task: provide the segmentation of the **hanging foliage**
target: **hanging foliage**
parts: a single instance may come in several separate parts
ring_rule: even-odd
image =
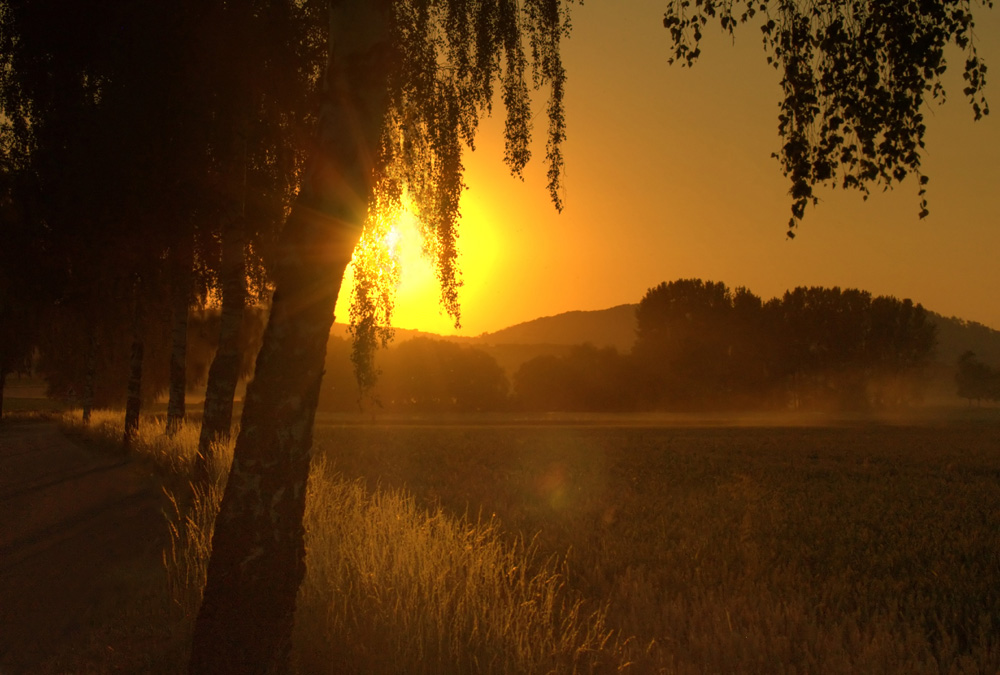
[[[393,336],[391,318],[395,300],[395,291],[400,281],[400,267],[397,251],[399,234],[394,225],[399,216],[400,208],[397,202],[390,199],[376,199],[375,207],[371,209],[359,242],[355,249],[351,264],[354,271],[354,286],[350,309],[350,331],[354,340],[351,357],[360,391],[364,393],[374,385],[378,374],[374,361],[377,348],[386,346]]]
[[[784,96],[779,105],[778,129],[783,145],[775,155],[791,182],[792,212],[787,231],[791,238],[809,203],[817,203],[814,185],[829,184],[859,190],[866,199],[873,186],[891,187],[912,173],[918,177],[919,217],[928,215],[926,196],[927,177],[920,170],[926,127],[922,116],[927,101],[944,101],[945,91],[940,78],[946,70],[945,50],[951,43],[965,56],[963,91],[977,120],[990,112],[983,94],[986,68],[977,55],[972,5],[992,8],[992,0],[821,0],[810,2],[787,0],[670,0],[664,21],[674,45],[671,61],[691,66],[700,54],[699,44],[708,23],[715,21],[731,36],[737,24],[753,23],[760,27],[768,63],[782,74],[781,84]]]
[[[440,303],[458,328],[461,319],[459,291],[462,284],[458,263],[458,226],[460,199],[465,186],[462,156],[465,146],[473,150],[480,117],[491,114],[494,101],[499,98],[505,111],[505,164],[519,178],[531,156],[532,122],[531,91],[548,87],[546,156],[549,193],[555,207],[561,211],[562,145],[566,135],[564,96],[566,75],[560,56],[560,41],[570,33],[569,3],[553,0],[401,0],[394,3],[393,34],[403,65],[390,79],[390,106],[384,130],[376,210],[370,213],[359,250],[353,262],[356,285],[350,313],[354,363],[359,384],[363,391],[375,381],[374,352],[391,338],[391,317],[399,271],[386,273],[390,266],[383,254],[376,254],[371,247],[384,239],[393,214],[399,214],[404,194],[419,223],[424,253],[432,261],[441,291]]]

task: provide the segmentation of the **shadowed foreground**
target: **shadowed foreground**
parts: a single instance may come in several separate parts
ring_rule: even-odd
[[[0,667],[4,673],[99,672],[121,669],[154,673],[155,651],[147,650],[148,663],[128,661],[112,647],[122,642],[116,635],[127,625],[149,625],[149,645],[162,647],[167,637],[163,621],[136,621],[138,613],[163,611],[153,593],[163,585],[161,553],[164,530],[159,488],[140,466],[86,447],[65,437],[52,422],[42,421],[5,422],[0,428],[0,653]]]
[[[994,411],[954,409],[917,423],[848,419],[817,426],[764,425],[762,419],[690,420],[688,425],[652,419],[451,420],[407,419],[388,424],[344,420],[317,428],[317,460],[307,497],[308,575],[299,596],[293,666],[297,673],[630,673],[918,673],[998,673],[998,497],[999,427]],[[18,632],[2,635],[0,673],[182,673],[202,586],[218,490],[188,499],[169,487],[188,472],[198,441],[194,426],[167,441],[161,420],[146,420],[136,450],[168,485],[171,536],[165,541],[148,477],[68,442],[45,424],[19,424],[4,431],[0,511],[5,515],[0,620]],[[114,444],[122,436],[120,411],[98,414],[85,434]],[[165,546],[166,577],[155,552]],[[67,417],[72,438],[85,432]]]

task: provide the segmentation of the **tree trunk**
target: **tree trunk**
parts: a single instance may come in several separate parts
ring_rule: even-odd
[[[95,325],[89,325],[88,336],[87,354],[85,364],[84,383],[81,402],[82,410],[82,421],[84,425],[89,425],[91,419],[94,397],[97,363],[97,356],[98,342],[96,334],[97,329]]]
[[[193,257],[191,242],[185,241],[174,250],[173,301],[173,314],[172,341],[169,374],[169,393],[166,428],[166,435],[172,437],[183,425],[185,414],[186,372],[186,352],[188,317],[191,292]]]
[[[388,77],[398,62],[389,41],[390,0],[346,0],[331,3],[330,57],[326,81],[326,96],[320,118],[319,153],[314,156],[282,235],[282,248],[274,271],[275,293],[253,380],[248,387],[234,459],[216,523],[204,597],[195,628],[190,668],[192,674],[283,673],[288,670],[296,596],[305,571],[303,517],[313,424],[333,313],[344,271],[360,235],[372,189],[373,160],[376,156],[388,101]]]
[[[240,364],[239,335],[246,299],[246,271],[242,217],[233,209],[223,226],[221,265],[222,303],[218,347],[210,367],[205,397],[203,417],[194,469],[194,482],[205,483],[210,479],[210,467],[212,463],[212,443],[229,439],[232,422],[233,400],[238,380]]]
[[[7,375],[6,369],[0,367],[0,421],[2,421],[4,414],[4,395],[5,383]]]
[[[143,302],[138,281],[134,289],[134,299],[131,355],[130,360],[123,442],[123,448],[126,452],[130,450],[138,432],[139,420],[141,405],[141,382],[144,347],[142,331],[143,321]]]

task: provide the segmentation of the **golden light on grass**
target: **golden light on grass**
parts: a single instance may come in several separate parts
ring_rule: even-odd
[[[307,576],[298,599],[294,654],[297,672],[419,673],[704,673],[817,672],[1000,673],[996,607],[998,591],[995,551],[1000,547],[995,426],[958,424],[944,426],[671,428],[486,426],[337,425],[319,429],[306,506]],[[166,438],[162,419],[143,418],[133,453],[157,464],[159,477],[179,489],[165,505],[169,535],[164,557],[173,612],[163,618],[176,638],[176,663],[183,663],[204,576],[219,490],[192,495],[183,482],[197,444],[197,433]],[[66,416],[66,424],[112,448],[120,442],[122,411],[101,411],[84,430],[78,414]],[[149,640],[115,646],[145,651]],[[123,635],[148,635],[146,623]],[[475,520],[461,514],[491,514]]]
[[[422,508],[405,490],[366,489],[360,480],[346,480],[320,455],[311,471],[306,508],[307,574],[299,594],[293,657],[299,672],[434,673],[618,672],[624,655],[600,611],[567,588],[567,570],[561,557],[540,555],[534,543],[506,537],[496,519],[471,521],[437,509]],[[165,513],[168,538],[163,554],[173,629],[187,645],[205,582],[215,518],[228,476],[223,464],[232,461],[232,443],[220,448],[213,486],[204,489],[185,485],[198,440],[197,433],[167,439],[162,420],[143,418],[133,452],[159,466],[161,479],[167,480]],[[112,445],[120,438],[122,413],[99,411],[90,426],[84,428],[76,415],[67,415],[63,421],[78,432]]]

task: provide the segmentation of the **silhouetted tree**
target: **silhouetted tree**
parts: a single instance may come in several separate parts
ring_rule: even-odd
[[[919,304],[915,304],[909,299],[899,300],[893,297],[880,296],[872,299],[870,310],[870,331],[866,344],[870,398],[875,406],[886,406],[906,404],[920,399],[924,372],[936,344],[936,327],[929,320],[926,310]]]
[[[48,396],[89,408],[122,408],[126,405],[132,345],[135,340],[133,325],[132,287],[125,278],[104,285],[105,294],[112,299],[97,311],[87,299],[79,300],[72,295],[63,295],[45,315],[45,327],[39,334],[37,372],[46,380]],[[171,344],[168,288],[159,287],[160,293],[144,299],[149,311],[143,312],[137,329],[144,353],[141,388],[141,407],[149,406],[166,391],[169,383],[169,359]]]
[[[159,293],[161,263],[181,228],[187,193],[184,168],[192,162],[194,145],[188,141],[193,109],[184,106],[190,99],[183,75],[195,65],[182,58],[191,5],[171,3],[79,2],[70,7],[48,0],[7,0],[0,15],[0,37],[2,106],[14,141],[24,149],[30,174],[42,199],[37,217],[45,224],[48,256],[59,263],[64,284],[57,308],[74,316],[102,317],[101,304],[119,302],[139,310],[131,352],[136,356],[130,377],[134,380],[141,372],[143,318],[155,311],[145,293]],[[88,320],[84,327],[93,334],[76,357],[90,363],[97,334],[97,320]],[[132,428],[139,398],[133,396],[126,426]],[[138,393],[140,383],[132,380],[129,388]]]
[[[789,385],[795,407],[863,407],[865,397],[864,360],[867,314],[871,299],[867,292],[849,289],[813,287],[809,288],[800,287],[786,293],[782,299],[780,309],[784,339],[783,345],[790,362]]]
[[[174,435],[183,424],[185,416],[185,398],[187,387],[187,341],[189,312],[192,302],[194,278],[193,242],[189,236],[175,243],[171,251],[171,308],[172,318],[171,347],[169,371],[170,381],[167,412],[166,431],[168,436]]]
[[[731,403],[734,407],[745,409],[774,407],[774,376],[778,369],[774,363],[781,358],[777,329],[768,319],[768,314],[762,299],[744,287],[738,287],[732,294],[732,311],[727,329],[732,339],[728,350],[729,364],[728,374]]]
[[[957,392],[958,396],[968,399],[970,406],[974,400],[980,405],[983,399],[990,400],[998,400],[997,383],[998,373],[994,372],[988,365],[979,360],[973,352],[967,351],[959,358],[956,376]]]
[[[463,346],[446,341],[419,337],[404,342],[386,352],[379,362],[382,372],[377,386],[378,400],[382,406],[390,409],[426,412],[479,412],[500,410],[505,406],[508,384],[503,370],[492,357],[479,349]]]
[[[544,355],[523,362],[514,377],[514,401],[519,408],[542,412],[558,411],[575,412],[619,412],[633,410],[637,402],[636,377],[632,367],[632,361],[620,355],[614,347],[598,348],[588,344],[574,346],[566,356]]]
[[[31,220],[25,205],[22,179],[12,157],[5,152],[0,158],[0,420],[3,416],[4,388],[8,375],[26,373],[30,370],[34,351],[38,344],[38,332],[47,306],[51,299],[44,273],[34,262],[40,257],[39,251],[41,232]]]
[[[722,284],[697,280],[679,280],[650,289],[637,308],[637,340],[633,351],[647,403],[655,407],[762,407],[769,406],[861,408],[871,405],[899,405],[919,399],[922,372],[935,343],[934,329],[920,305],[852,289],[799,287],[766,304],[744,287],[732,293]]]
[[[207,154],[210,160],[209,173],[216,206],[212,261],[216,274],[216,290],[221,299],[222,320],[216,355],[209,373],[195,473],[203,477],[213,442],[229,438],[232,423],[233,399],[240,373],[239,330],[247,302],[264,302],[268,263],[273,257],[276,240],[298,182],[304,151],[308,144],[306,129],[315,126],[317,77],[323,66],[324,3],[288,0],[236,3],[213,0],[206,4],[206,15],[195,33],[209,65],[201,75],[207,89],[205,106],[211,116]]]
[[[731,342],[736,338],[727,328],[732,318],[732,296],[725,284],[694,279],[681,279],[649,289],[636,309],[637,333],[633,354],[640,364],[646,380],[646,395],[653,407],[690,408],[704,408],[726,395]]]
[[[758,26],[768,61],[781,75],[782,96],[777,126],[783,144],[777,154],[784,173],[791,181],[792,215],[787,226],[790,237],[810,202],[817,203],[813,188],[819,184],[837,185],[867,194],[872,187],[890,187],[912,174],[917,175],[920,217],[927,216],[926,185],[929,179],[920,171],[926,128],[923,119],[927,100],[944,100],[945,92],[941,80],[947,65],[944,52],[952,43],[964,54],[963,91],[977,120],[990,111],[983,95],[986,68],[977,55],[972,2],[889,0],[871,3],[866,0],[836,0],[823,3],[757,0],[670,0],[664,21],[673,41],[672,61],[691,66],[700,54],[700,40],[708,23],[715,22],[732,35],[740,23]],[[990,0],[979,3],[991,8]]]
[[[785,293],[780,300],[769,303],[768,309],[784,359],[778,364],[791,407],[838,407],[855,408],[904,404],[919,399],[923,372],[935,343],[934,327],[928,323],[925,310],[911,301],[882,296],[872,298],[869,293],[853,289],[799,287]]]
[[[333,311],[342,278],[377,190],[382,200],[397,201],[406,185],[433,240],[444,303],[456,317],[455,225],[461,189],[461,145],[472,141],[479,115],[491,106],[497,80],[508,112],[506,159],[519,172],[528,159],[530,100],[525,77],[529,54],[536,64],[536,83],[550,83],[549,188],[557,202],[562,161],[564,73],[557,50],[568,20],[559,2],[422,3],[346,0],[330,6],[329,62],[325,75],[317,145],[284,228],[273,272],[275,287],[268,324],[252,381],[248,387],[232,467],[216,524],[204,598],[196,625],[190,669],[192,673],[283,672],[287,665],[296,593],[304,572],[302,517],[313,425]]]

